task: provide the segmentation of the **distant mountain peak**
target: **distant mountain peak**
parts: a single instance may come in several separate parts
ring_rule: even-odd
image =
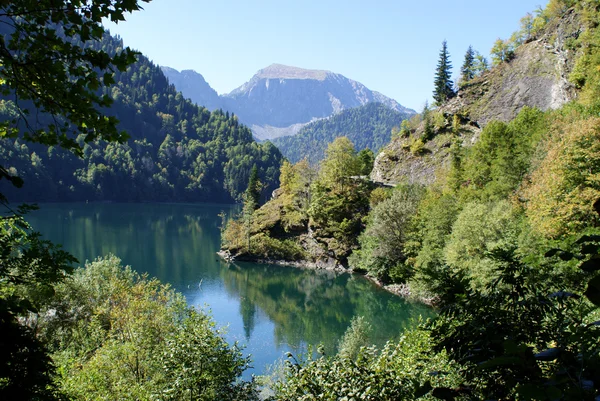
[[[311,79],[320,81],[324,81],[328,75],[335,75],[329,71],[323,70],[317,70],[307,69],[279,64],[271,64],[271,65],[258,71],[255,75],[256,78],[261,79]]]
[[[171,84],[172,84],[187,97],[199,105],[205,106],[210,110],[214,110],[222,107],[222,103],[217,93],[207,82],[202,75],[194,70],[188,69],[179,71],[171,67],[161,66],[160,68]]]

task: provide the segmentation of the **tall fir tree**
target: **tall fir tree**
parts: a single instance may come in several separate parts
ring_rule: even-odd
[[[475,52],[471,46],[469,46],[466,52],[463,64],[461,68],[461,83],[465,83],[471,80],[475,77]]]
[[[437,105],[440,105],[455,95],[453,88],[453,83],[451,79],[451,72],[452,66],[449,59],[449,56],[446,39],[442,42],[442,47],[440,54],[435,76],[433,97]]]
[[[250,209],[255,210],[260,206],[261,185],[258,174],[258,170],[255,164],[251,170],[248,185],[245,195],[245,203],[249,205]]]

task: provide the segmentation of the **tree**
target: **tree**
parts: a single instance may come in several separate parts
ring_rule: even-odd
[[[433,97],[437,105],[440,105],[454,96],[453,83],[451,79],[451,70],[452,66],[449,59],[449,56],[446,39],[442,44],[442,48],[439,55],[439,59],[436,71],[434,83],[434,90]]]
[[[473,69],[476,76],[478,76],[489,69],[489,63],[487,59],[482,55],[478,52],[477,52],[475,56],[475,60]]]
[[[327,186],[343,188],[345,182],[352,176],[359,175],[360,171],[360,162],[357,158],[353,143],[346,137],[339,137],[329,144],[326,153],[326,157],[323,161],[319,173],[319,180]]]
[[[79,134],[83,134],[85,143],[98,139],[123,142],[127,136],[117,130],[117,118],[105,116],[102,109],[111,105],[112,101],[108,95],[102,95],[99,89],[114,83],[113,74],[115,70],[123,71],[135,61],[137,53],[128,48],[113,54],[94,48],[93,43],[102,39],[105,31],[102,25],[103,18],[116,22],[123,21],[125,13],[142,9],[137,0],[84,1],[80,0],[21,0],[1,2],[0,13],[2,39],[0,43],[0,94],[14,103],[18,115],[13,120],[5,121],[0,125],[0,138],[21,136],[26,140],[50,146],[57,145],[81,155],[82,145],[75,140]],[[40,112],[48,117],[34,119],[29,117],[33,111]]]
[[[0,2],[0,93],[14,113],[14,117],[0,122],[0,138],[18,138],[48,146],[58,145],[78,155],[82,154],[82,144],[75,139],[80,135],[84,142],[102,140],[123,142],[127,137],[117,130],[117,118],[104,116],[102,109],[110,106],[112,100],[99,89],[113,83],[113,71],[124,71],[135,59],[136,53],[128,48],[114,54],[95,49],[93,43],[105,35],[102,20],[106,18],[116,22],[124,20],[124,13],[141,9],[137,0],[82,1],[78,0],[19,0]],[[9,345],[17,351],[0,358],[0,395],[4,398],[54,399],[57,395],[50,380],[55,371],[44,346],[19,318],[36,312],[41,300],[52,294],[55,285],[64,279],[75,259],[32,231],[22,218],[28,208],[13,209],[8,207],[8,200],[0,192],[0,203],[7,208],[7,213],[1,217],[0,224],[0,328],[4,339],[12,337],[20,342]],[[19,188],[23,181],[1,166],[0,176]]]
[[[514,49],[513,45],[509,41],[505,41],[499,38],[495,41],[490,53],[491,53],[493,65],[498,65],[504,62],[510,61],[514,56]]]
[[[461,83],[465,83],[471,80],[475,77],[475,63],[474,65],[475,59],[475,53],[472,47],[473,46],[469,46],[465,55],[464,61],[461,70]]]
[[[258,175],[258,170],[256,165],[254,165],[251,170],[248,184],[244,198],[245,203],[252,204],[251,209],[255,210],[260,206],[261,184]]]
[[[375,155],[371,149],[366,148],[358,152],[357,156],[359,160],[360,164],[360,175],[366,176],[370,175],[371,172],[374,166]]]

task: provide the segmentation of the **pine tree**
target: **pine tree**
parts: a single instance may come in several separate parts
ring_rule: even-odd
[[[440,105],[455,95],[453,88],[453,83],[451,79],[451,70],[452,66],[449,59],[449,54],[447,48],[447,42],[444,40],[442,44],[442,48],[440,54],[435,76],[433,97],[437,105]]]
[[[466,83],[471,80],[475,77],[475,70],[474,65],[475,57],[475,53],[472,47],[473,46],[469,46],[465,55],[464,62],[461,68],[461,83]]]
[[[244,197],[245,205],[253,211],[257,209],[260,205],[260,200],[261,184],[258,175],[258,170],[255,164],[252,169],[251,169],[248,186]]]

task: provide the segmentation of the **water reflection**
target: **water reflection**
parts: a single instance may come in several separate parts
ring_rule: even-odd
[[[299,352],[305,349],[307,344],[324,343],[328,352],[332,352],[354,316],[364,315],[373,327],[373,341],[378,344],[395,337],[418,315],[430,316],[432,311],[420,305],[410,304],[378,288],[364,278],[326,271],[312,271],[249,263],[227,264],[219,260],[215,254],[220,244],[221,213],[229,217],[237,211],[235,207],[219,205],[141,204],[47,204],[29,217],[29,221],[50,240],[60,243],[81,261],[90,260],[98,256],[113,253],[140,272],[146,273],[172,285],[186,296],[189,304],[209,307],[218,326],[228,326],[227,341],[238,341],[247,345],[246,353],[252,354],[257,374],[288,350]]]

